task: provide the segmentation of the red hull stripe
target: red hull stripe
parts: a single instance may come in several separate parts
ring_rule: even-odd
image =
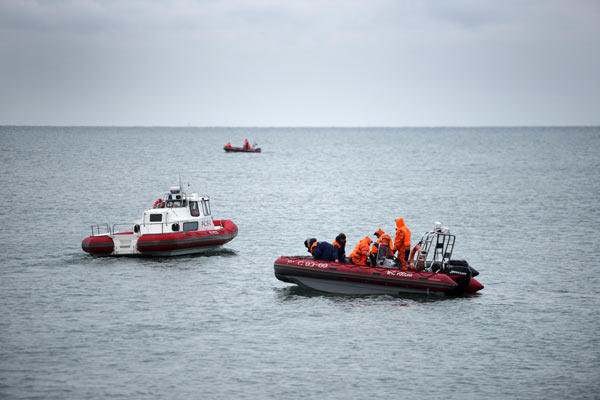
[[[145,241],[141,241],[142,237],[138,242],[137,247],[140,252],[147,251],[170,250],[185,248],[212,246],[226,243],[233,239],[234,235],[224,235],[216,237],[202,238],[161,240]]]
[[[198,247],[214,246],[223,244],[228,242],[237,236],[238,228],[231,220],[214,220],[215,225],[220,226],[220,230],[185,232],[180,232],[168,234],[160,234],[144,235],[139,238],[137,244],[137,249],[141,252],[172,251],[174,250]]]
[[[325,270],[321,270],[284,264],[275,263],[276,274],[309,276],[311,277],[365,283],[388,286],[409,287],[421,289],[428,289],[434,291],[440,291],[444,292],[453,289],[457,284],[453,282],[434,282],[419,278],[419,276],[428,277],[427,275],[421,273],[417,274],[413,274],[414,278],[390,276],[381,276],[382,273],[375,274],[370,272],[366,274],[361,271],[352,272],[350,271],[340,272],[331,269]]]

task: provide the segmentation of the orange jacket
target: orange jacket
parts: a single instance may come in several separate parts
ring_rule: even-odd
[[[405,248],[410,248],[411,242],[410,243],[411,237],[411,232],[408,227],[406,227],[402,218],[399,218],[395,220],[397,228],[394,243],[394,249],[397,250],[401,247]]]
[[[248,149],[252,148],[251,147],[247,139],[246,139],[244,143],[244,148]]]
[[[225,147],[227,148],[231,148],[231,144],[232,143],[228,142]]]
[[[391,237],[385,233],[385,232],[380,229],[375,233],[378,237],[378,239],[376,243],[380,244],[384,243],[383,244],[387,245],[390,250],[390,251],[393,255],[394,247]],[[377,246],[373,246],[371,253],[375,254],[379,251]]]
[[[367,261],[367,257],[369,253],[370,247],[372,240],[367,236],[360,241],[356,246],[353,251],[350,255],[350,258],[354,264],[359,265],[366,265]]]

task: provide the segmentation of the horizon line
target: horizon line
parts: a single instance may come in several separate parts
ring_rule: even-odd
[[[564,128],[568,127],[589,128],[600,127],[600,124],[571,124],[549,125],[525,124],[527,125],[358,125],[354,126],[344,125],[270,125],[259,126],[257,125],[113,125],[77,124],[71,125],[61,124],[57,125],[47,124],[0,124],[0,127],[20,127],[25,128],[29,127],[33,128],[38,127],[69,128],[175,128],[179,129],[184,128],[215,129],[316,129],[321,129],[325,128],[332,129],[409,129],[421,128],[423,129],[442,128]]]

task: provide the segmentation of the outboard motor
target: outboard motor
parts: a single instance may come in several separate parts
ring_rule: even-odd
[[[440,222],[435,222],[433,231],[425,233],[419,242],[418,260],[417,265],[424,265],[426,270],[429,270],[435,273],[441,273],[445,274],[453,280],[457,285],[449,294],[459,294],[465,292],[469,287],[471,283],[471,278],[479,274],[478,272],[470,266],[466,260],[455,259],[451,259],[454,247],[455,239],[455,235],[451,234],[448,228],[443,226]]]
[[[471,279],[473,275],[471,268],[465,260],[450,260],[446,266],[444,273],[450,277],[453,281],[457,283],[457,286],[450,292],[447,294],[459,294],[464,292],[469,286]]]
[[[479,275],[479,272],[471,266],[470,266],[466,260],[462,259],[452,259],[448,261],[449,266],[450,265],[460,265],[468,267],[471,271],[472,277],[475,277]]]

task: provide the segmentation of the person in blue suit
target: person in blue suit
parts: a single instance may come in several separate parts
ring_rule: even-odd
[[[341,234],[337,235],[333,244],[336,256],[336,260],[341,263],[345,263],[346,261],[345,253],[346,237],[344,233],[339,233]]]
[[[331,261],[335,261],[337,253],[332,244],[324,241],[319,242],[316,238],[310,238],[305,240],[304,244],[308,251],[312,255],[315,260]]]

